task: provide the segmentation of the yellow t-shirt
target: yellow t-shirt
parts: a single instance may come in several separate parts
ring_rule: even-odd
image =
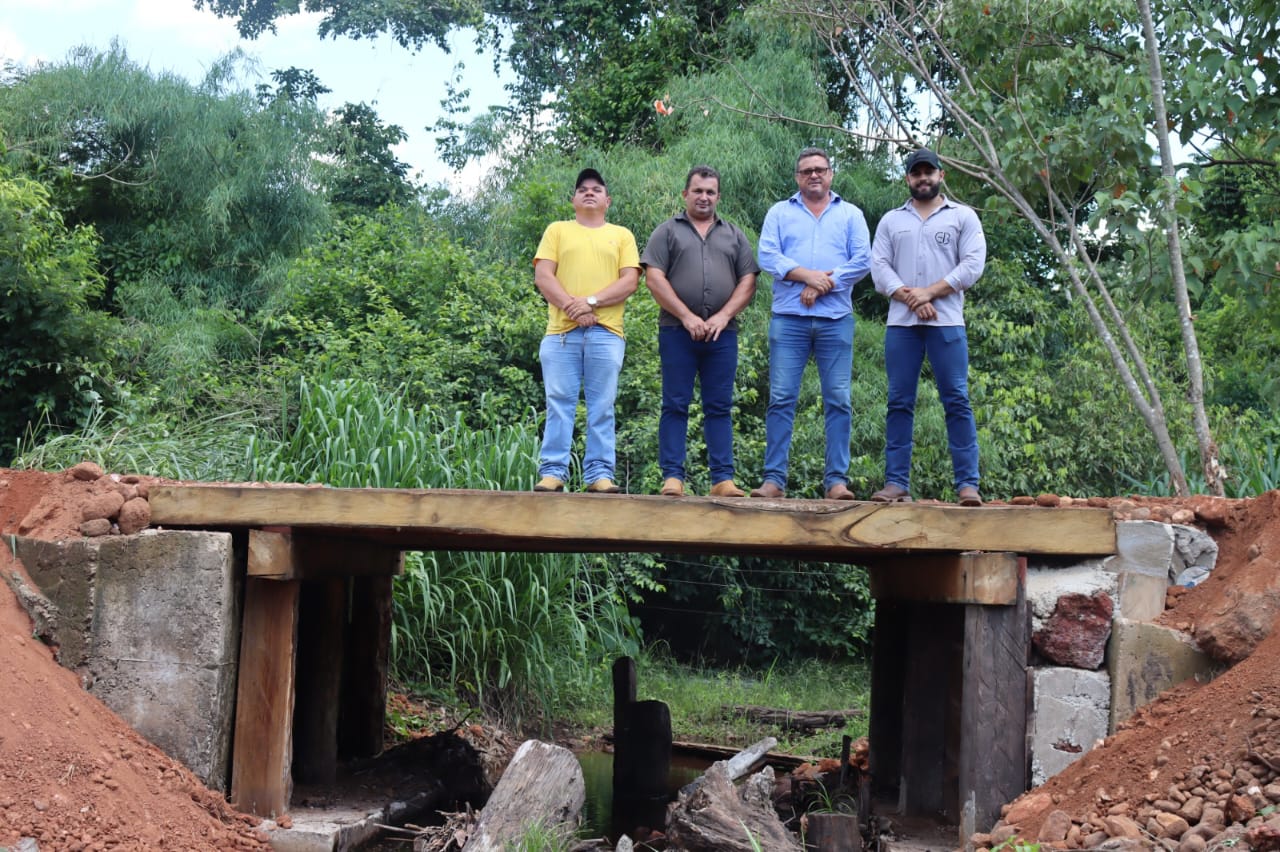
[[[579,298],[593,295],[618,279],[625,268],[640,268],[638,248],[633,234],[622,226],[606,223],[597,228],[586,227],[573,220],[554,222],[546,228],[533,261],[550,260],[557,264],[555,275],[569,294]],[[622,337],[624,302],[616,305],[597,307],[597,322]],[[561,309],[549,303],[547,334],[561,334],[579,327]]]

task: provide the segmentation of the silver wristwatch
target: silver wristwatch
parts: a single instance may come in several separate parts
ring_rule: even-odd
[[[596,308],[598,304],[598,300],[596,296],[592,295],[586,298],[586,302],[592,309]]]

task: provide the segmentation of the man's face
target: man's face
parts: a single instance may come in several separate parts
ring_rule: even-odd
[[[719,199],[719,186],[717,178],[696,175],[691,178],[689,186],[681,193],[686,205],[686,214],[691,219],[702,221],[713,219]]]
[[[911,171],[907,174],[906,179],[912,198],[921,201],[930,201],[939,194],[943,171],[935,168],[925,162],[914,166]]]
[[[829,163],[823,156],[813,155],[799,161],[796,171],[796,181],[801,192],[807,197],[817,198],[824,197],[828,194],[832,180],[832,173]]]
[[[607,211],[610,204],[610,198],[604,185],[594,179],[587,179],[575,189],[572,201],[575,212],[599,211]]]

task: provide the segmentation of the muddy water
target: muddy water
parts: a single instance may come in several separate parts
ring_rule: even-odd
[[[680,788],[699,777],[711,763],[707,760],[677,753],[673,755],[667,785],[670,796],[664,801],[630,802],[614,802],[612,786],[613,754],[593,751],[577,753],[584,776],[586,795],[582,825],[578,836],[585,838],[607,837],[613,844],[623,834],[634,837],[638,828],[656,828],[660,830],[664,826],[667,801],[672,801]]]

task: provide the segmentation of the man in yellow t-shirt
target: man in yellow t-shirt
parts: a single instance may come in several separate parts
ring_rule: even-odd
[[[578,174],[572,199],[574,219],[551,223],[543,234],[534,259],[535,284],[548,303],[548,327],[540,347],[547,411],[535,491],[562,492],[567,481],[577,400],[582,393],[587,407],[586,446],[583,461],[583,480],[589,493],[615,493],[621,490],[614,482],[616,448],[614,411],[618,380],[624,354],[623,313],[625,301],[638,288],[640,271],[639,254],[634,235],[626,228],[605,222],[611,200],[600,172],[589,167]]]

